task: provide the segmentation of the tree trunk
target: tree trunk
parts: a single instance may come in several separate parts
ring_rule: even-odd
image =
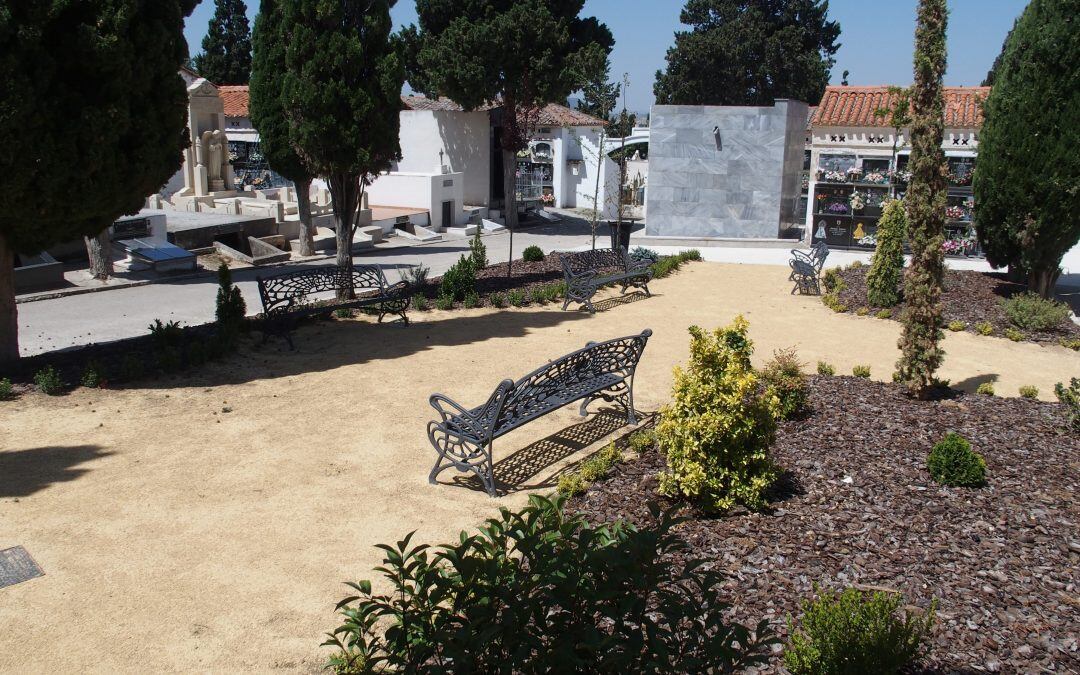
[[[6,238],[0,233],[0,373],[6,372],[19,359],[17,305],[15,299],[14,276],[14,251],[9,245]]]
[[[89,260],[89,270],[92,277],[101,281],[106,281],[113,273],[112,252],[111,239],[107,228],[94,236],[88,236],[84,238]]]
[[[352,236],[359,203],[359,177],[351,174],[332,174],[327,180],[332,198],[336,232],[336,263],[351,280],[353,266],[352,253]],[[355,291],[351,286],[340,290],[337,295],[338,299],[355,299]]]
[[[1033,271],[1028,275],[1028,286],[1030,291],[1037,294],[1046,299],[1052,299],[1057,282],[1061,270],[1055,266],[1054,268],[1041,269]]]
[[[313,237],[314,231],[312,224],[310,193],[311,179],[294,182],[297,198],[298,211],[300,223],[300,228],[298,240],[298,252],[300,256],[307,257],[315,254]]]
[[[516,151],[512,149],[507,149],[506,142],[504,138],[503,155],[503,169],[505,225],[509,231],[509,247],[507,277],[511,276],[512,272],[513,250],[513,235],[518,223],[518,217],[516,197]]]

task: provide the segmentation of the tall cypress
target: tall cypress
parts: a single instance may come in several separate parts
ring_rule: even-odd
[[[209,23],[208,31],[202,42],[202,52],[195,57],[193,63],[197,72],[203,77],[218,85],[248,85],[252,66],[252,50],[250,28],[247,16],[247,8],[244,0],[215,0],[215,12]]]
[[[933,386],[934,374],[945,354],[940,347],[943,319],[941,299],[944,264],[944,227],[947,198],[947,166],[942,146],[944,131],[943,75],[946,68],[946,40],[947,10],[945,0],[920,0],[918,8],[914,58],[914,82],[911,92],[911,152],[909,166],[912,175],[905,201],[907,209],[913,263],[905,279],[904,295],[907,307],[903,317],[903,333],[899,345],[903,354],[897,365],[901,380],[913,395],[924,398]]]

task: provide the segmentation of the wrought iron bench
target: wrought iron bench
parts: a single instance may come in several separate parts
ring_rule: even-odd
[[[811,293],[820,294],[818,279],[830,251],[825,241],[819,241],[810,248],[809,252],[798,249],[791,249],[792,257],[789,261],[790,269],[789,280],[795,283],[791,293],[798,291],[803,294]]]
[[[615,403],[625,410],[628,424],[636,424],[633,397],[634,372],[652,331],[647,329],[640,334],[587,345],[583,348],[547,364],[516,381],[508,379],[501,382],[486,402],[478,407],[467,409],[442,394],[433,394],[429,402],[442,419],[428,423],[428,436],[438,456],[428,480],[435,485],[437,476],[449,467],[476,474],[489,494],[496,497],[492,452],[494,439],[568,404],[582,400],[579,411],[585,417],[589,403],[599,399]]]
[[[337,266],[326,266],[301,269],[267,277],[256,277],[263,309],[263,325],[264,342],[270,334],[283,336],[293,349],[291,333],[297,322],[303,317],[328,313],[337,309],[370,308],[378,313],[379,323],[388,314],[397,314],[408,325],[407,309],[409,302],[408,283],[403,281],[389,286],[381,267],[373,265],[354,265],[351,277],[351,286],[356,294],[353,300],[331,300],[327,302],[317,302],[311,297],[317,293],[334,292],[350,287],[349,276]]]
[[[561,263],[563,267],[566,286],[566,295],[562,309],[566,310],[571,301],[582,303],[592,313],[596,312],[591,299],[598,289],[610,283],[620,283],[623,294],[629,286],[640,287],[651,297],[647,284],[653,277],[649,262],[634,260],[629,257],[625,249],[599,249],[561,254]]]

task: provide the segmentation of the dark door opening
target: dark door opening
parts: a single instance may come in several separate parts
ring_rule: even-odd
[[[453,213],[454,201],[451,200],[442,202],[442,217],[441,224],[443,228],[452,227],[456,224],[453,218]]]

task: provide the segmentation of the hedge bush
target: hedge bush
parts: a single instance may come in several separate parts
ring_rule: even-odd
[[[761,372],[761,378],[766,388],[766,393],[777,397],[779,404],[778,411],[779,419],[786,419],[800,412],[804,409],[809,396],[807,380],[802,370],[803,365],[799,360],[794,348],[775,350],[773,357],[765,366]]]
[[[1068,306],[1062,303],[1047,299],[1033,293],[1023,293],[1002,301],[1002,307],[1006,315],[1012,324],[1019,328],[1028,330],[1041,331],[1053,330],[1068,320],[1070,312]]]
[[[462,255],[457,262],[444,273],[441,279],[438,296],[448,298],[452,301],[462,301],[468,294],[476,291],[476,271],[473,260],[470,256]]]
[[[884,205],[877,231],[877,242],[870,269],[867,275],[868,300],[872,306],[893,307],[901,300],[900,287],[902,280],[904,263],[903,248],[907,227],[906,217],[902,200],[890,200]]]
[[[544,260],[544,254],[542,249],[535,245],[530,245],[523,250],[522,255],[523,260],[527,262],[539,262]]]
[[[933,479],[941,485],[960,487],[971,487],[981,485],[985,482],[986,463],[982,456],[972,451],[970,443],[958,434],[950,432],[931,449],[927,461],[927,468]]]

